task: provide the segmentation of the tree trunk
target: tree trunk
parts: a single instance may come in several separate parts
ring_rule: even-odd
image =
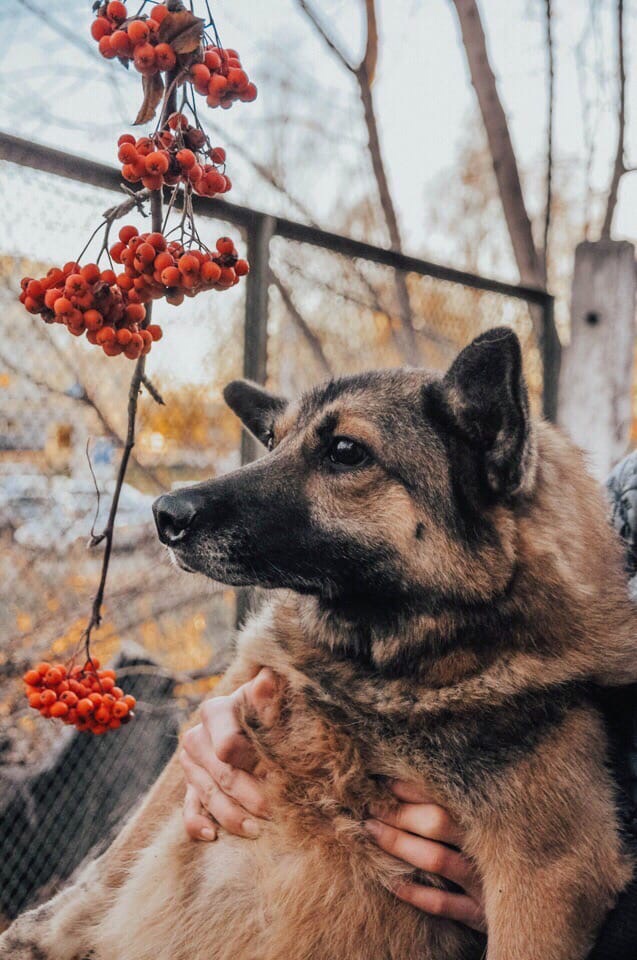
[[[484,31],[475,0],[453,0],[459,21],[470,73],[471,81],[476,93],[488,141],[504,214],[521,282],[529,285],[544,286],[545,278],[540,259],[532,236],[531,223],[524,201],[518,168],[508,126],[507,118],[497,88],[496,81],[488,56]]]

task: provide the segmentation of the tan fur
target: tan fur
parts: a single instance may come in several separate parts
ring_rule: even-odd
[[[635,676],[635,614],[622,587],[619,550],[605,522],[601,495],[570,445],[549,426],[537,426],[539,456],[533,496],[517,515],[499,506],[492,508],[502,547],[472,555],[432,516],[422,516],[400,486],[361,479],[337,499],[315,478],[310,485],[313,508],[338,524],[356,523],[398,545],[410,575],[439,580],[462,576],[466,597],[488,596],[516,572],[515,601],[540,628],[545,622],[552,639],[549,649],[515,649],[493,660],[478,650],[449,651],[409,678],[361,678],[359,664],[332,655],[342,641],[313,598],[281,591],[241,633],[237,656],[219,692],[231,691],[267,664],[280,678],[276,723],[264,730],[251,715],[242,719],[263,764],[273,817],[254,842],[223,835],[212,845],[187,840],[181,821],[182,776],[174,759],[109,852],[86,868],[76,883],[43,908],[25,915],[0,939],[0,960],[80,960],[90,952],[91,960],[418,960],[476,960],[483,950],[478,938],[459,925],[423,914],[392,897],[391,885],[410,876],[409,868],[378,850],[361,826],[371,803],[392,803],[385,778],[398,777],[421,783],[466,829],[466,848],[483,880],[489,929],[488,960],[583,960],[606,913],[632,874],[619,838],[613,786],[606,768],[606,737],[596,710],[579,704],[529,754],[508,765],[497,784],[465,791],[405,737],[385,733],[400,722],[408,733],[432,727],[443,711],[488,709],[517,692],[542,691],[567,681],[625,682]],[[411,619],[395,639],[372,638],[372,653],[378,666],[434,628],[444,635],[447,612]],[[278,425],[278,443],[302,443],[290,433],[295,418],[288,412],[285,431]],[[427,550],[412,536],[415,522],[427,523]],[[346,414],[350,424],[362,411],[350,400]],[[583,522],[577,506],[594,503]]]

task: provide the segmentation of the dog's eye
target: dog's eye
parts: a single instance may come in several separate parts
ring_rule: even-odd
[[[369,462],[371,458],[366,449],[356,442],[346,437],[335,437],[332,441],[328,453],[329,459],[333,465],[342,470],[363,466]]]
[[[265,444],[268,451],[272,451],[274,447],[274,434],[271,429],[267,434],[265,440]]]

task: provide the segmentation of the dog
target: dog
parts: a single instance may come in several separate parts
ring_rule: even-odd
[[[0,939],[1,960],[477,960],[485,954],[482,936],[443,918],[424,914],[391,894],[396,883],[414,878],[413,870],[375,847],[362,825],[371,804],[392,808],[391,777],[417,782],[464,827],[468,855],[482,878],[488,927],[487,960],[583,960],[633,868],[622,843],[604,725],[594,690],[634,680],[637,615],[628,595],[620,545],[609,525],[601,491],[585,470],[582,456],[555,427],[531,417],[517,336],[508,328],[496,328],[478,337],[460,353],[443,378],[415,369],[384,370],[333,380],[290,403],[247,381],[235,381],[224,390],[227,403],[269,452],[236,472],[162,496],[153,506],[159,535],[180,567],[236,586],[255,585],[272,590],[272,597],[239,633],[236,656],[219,690],[226,694],[269,665],[278,679],[271,726],[246,711],[241,722],[259,757],[273,816],[255,841],[223,834],[213,845],[190,841],[182,827],[183,778],[174,759],[108,852],[84,868],[77,880],[48,904],[22,916]],[[418,875],[419,882],[442,883],[436,876]]]

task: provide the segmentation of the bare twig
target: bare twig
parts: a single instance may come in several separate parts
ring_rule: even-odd
[[[375,4],[375,0],[365,0],[366,26],[366,37],[364,54],[358,65],[352,64],[328,33],[306,0],[297,0],[300,7],[324,41],[345,67],[356,76],[368,138],[368,147],[372,168],[378,191],[380,203],[392,248],[398,251],[402,250],[402,241],[396,212],[388,181],[382,154],[371,88],[375,73],[378,49],[378,37]],[[419,356],[419,346],[414,331],[409,293],[405,275],[397,270],[394,275],[400,316],[403,342],[400,346],[404,355],[411,358]]]
[[[154,385],[144,373],[141,379],[142,384],[154,401],[160,405],[165,405],[165,402],[162,396]]]
[[[548,68],[548,112],[547,125],[546,192],[542,252],[544,276],[546,284],[548,273],[548,255],[552,208],[553,154],[554,126],[554,95],[555,73],[554,50],[552,24],[552,0],[545,0],[545,19]]]
[[[279,292],[288,313],[308,344],[313,355],[322,373],[327,377],[332,376],[332,369],[326,357],[319,339],[309,326],[296,306],[289,290],[277,274],[271,269],[272,282]]]
[[[618,56],[618,129],[617,144],[613,169],[607,200],[605,215],[601,230],[601,239],[605,240],[610,239],[615,210],[617,203],[619,186],[622,176],[628,171],[625,160],[626,93],[626,76],[624,42],[624,0],[617,0],[617,34]]]

